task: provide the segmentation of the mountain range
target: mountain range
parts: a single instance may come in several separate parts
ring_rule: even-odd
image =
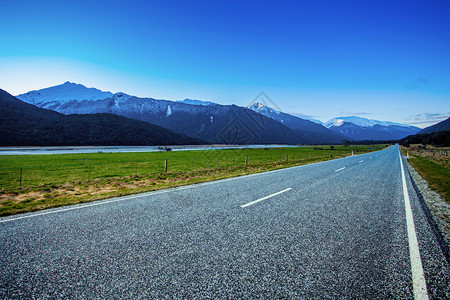
[[[314,144],[335,143],[341,143],[344,137],[312,122],[295,117],[289,116],[293,121],[284,124],[278,120],[267,117],[250,109],[233,105],[221,105],[210,102],[188,99],[181,101],[158,100],[151,98],[140,98],[122,93],[110,94],[102,94],[100,90],[95,90],[87,97],[87,88],[83,91],[78,84],[67,82],[62,85],[37,91],[33,91],[17,96],[19,99],[42,108],[53,110],[65,114],[77,114],[110,113],[123,116],[157,125],[185,135],[204,140],[209,143],[220,144]],[[62,99],[57,100],[61,90],[70,91],[64,93]]]
[[[354,141],[367,140],[398,140],[407,136],[415,134],[421,130],[420,128],[413,126],[398,123],[368,119],[354,116],[342,117],[331,119],[324,124],[326,128],[342,134],[350,138]]]
[[[17,97],[23,101],[45,109],[53,110],[63,114],[86,114],[107,113],[122,116],[160,126],[180,134],[203,140],[209,143],[232,144],[333,144],[340,143],[344,140],[356,141],[365,140],[396,140],[418,132],[420,128],[397,123],[372,120],[356,117],[346,117],[333,119],[323,125],[275,110],[262,103],[257,102],[247,107],[241,107],[234,105],[220,105],[212,102],[187,99],[179,101],[159,100],[151,98],[141,98],[121,93],[114,94],[93,88],[87,88],[80,84],[66,82],[64,84],[19,95]]]
[[[259,102],[256,102],[246,107],[260,114],[278,122],[293,130],[298,132],[302,131],[307,130],[308,134],[317,137],[317,143],[339,143],[348,138],[340,133],[332,132],[334,131],[329,130],[322,125],[309,120],[302,119],[276,110],[265,105]]]
[[[0,89],[0,106],[2,110],[2,117],[0,121],[0,146],[58,146],[69,145],[73,146],[96,145],[114,146],[119,145],[131,145],[138,146],[161,145],[204,144],[204,141],[185,136],[155,125],[111,114],[64,115],[57,112],[40,108],[17,99],[5,91]]]

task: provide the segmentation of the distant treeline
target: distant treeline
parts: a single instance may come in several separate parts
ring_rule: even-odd
[[[344,140],[343,143],[344,146],[353,145],[371,145],[388,144],[394,144],[400,142],[397,140],[366,140],[354,141]]]
[[[412,135],[402,139],[399,143],[404,146],[408,146],[411,144],[417,144],[430,145],[440,147],[446,147],[450,146],[450,131],[439,131],[441,132],[436,132],[428,134],[422,134]]]

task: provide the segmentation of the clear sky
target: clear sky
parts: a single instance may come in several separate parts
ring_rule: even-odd
[[[265,92],[282,111],[310,116],[323,121],[335,117],[353,115],[374,119],[428,126],[450,116],[450,1],[446,0],[385,0],[369,1],[361,0],[235,1],[231,0],[179,1],[166,0],[156,1],[124,1],[66,0],[50,1],[1,0],[0,35],[0,87],[14,95],[70,81],[112,92],[124,92],[131,95],[173,100],[189,98],[246,106],[261,92]]]

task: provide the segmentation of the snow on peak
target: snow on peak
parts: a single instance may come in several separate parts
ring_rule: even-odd
[[[247,107],[247,108],[259,113],[260,113],[266,116],[274,113],[278,115],[280,114],[280,111],[278,111],[263,104],[264,103],[257,102],[255,102],[253,103]]]
[[[55,101],[66,102],[73,100],[96,100],[105,99],[114,95],[110,92],[106,92],[99,90],[95,88],[88,88],[83,85],[74,83],[68,81],[63,84],[51,87],[33,91],[23,94],[17,96],[17,98],[29,103],[34,104],[43,103],[47,103]]]
[[[386,121],[381,121],[359,117],[353,116],[347,116],[349,117],[344,117],[334,118],[326,122],[324,126],[327,128],[334,127],[338,127],[343,125],[346,123],[350,123],[363,127],[372,127],[376,125],[387,126],[393,126],[410,127],[409,125],[398,123]]]
[[[170,105],[167,106],[166,117],[169,117],[172,113],[172,111]]]
[[[192,105],[196,105],[207,106],[217,105],[218,104],[208,101],[197,100],[189,99],[185,99],[183,100],[177,100],[176,102]]]

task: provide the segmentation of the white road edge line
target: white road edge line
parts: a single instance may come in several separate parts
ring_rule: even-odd
[[[428,299],[427,289],[419,249],[415,228],[411,206],[404,173],[404,169],[400,151],[399,155],[401,170],[402,180],[404,200],[405,204],[406,220],[409,249],[412,277],[412,281],[413,287],[414,299]]]
[[[337,172],[338,172],[345,169],[347,167],[343,167],[341,168],[334,171]]]
[[[287,188],[287,189],[280,191],[270,195],[256,200],[240,206],[242,208],[244,208],[257,203],[267,199],[275,196],[290,190],[293,188]]]

